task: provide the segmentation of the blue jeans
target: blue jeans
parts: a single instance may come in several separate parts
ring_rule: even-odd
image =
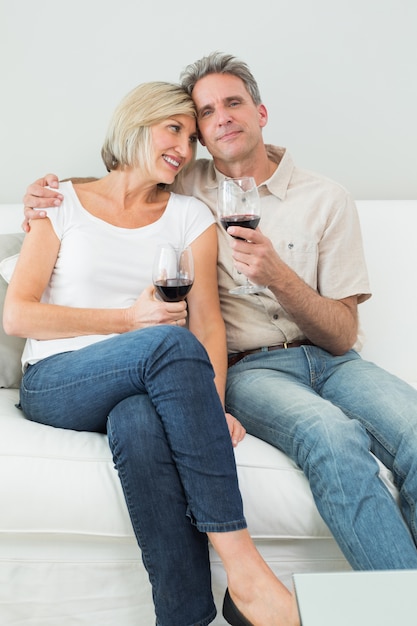
[[[417,525],[416,510],[417,488],[417,390],[374,364],[364,360],[353,350],[338,358],[315,346],[303,346],[284,350],[262,352],[247,356],[228,370],[226,409],[240,420],[249,432],[282,450],[302,469],[308,479],[318,509],[352,567],[359,570],[417,568]],[[378,465],[369,450],[391,470],[400,494],[400,509],[378,476]]]
[[[158,626],[201,626],[211,623],[216,613],[211,590],[210,569],[206,532],[228,532],[246,527],[238,484],[233,450],[224,414],[213,380],[213,371],[204,348],[189,331],[171,326],[157,326],[110,338],[82,349],[53,356],[29,367],[22,380],[20,403],[28,419],[61,428],[107,433],[115,464],[118,471],[135,533],[151,583]]]

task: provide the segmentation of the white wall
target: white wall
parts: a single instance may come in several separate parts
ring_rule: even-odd
[[[287,146],[300,166],[319,171],[347,186],[358,199],[417,199],[417,70],[417,0],[253,0],[251,12],[242,0],[214,0],[203,2],[158,0],[148,4],[143,0],[72,0],[66,3],[49,0],[0,0],[0,42],[1,76],[0,119],[0,202],[20,202],[27,184],[51,170],[61,177],[104,174],[100,158],[101,144],[111,112],[122,96],[140,82],[157,79],[176,81],[183,66],[214,50],[228,51],[246,60],[257,78],[270,118],[265,134],[266,141]]]

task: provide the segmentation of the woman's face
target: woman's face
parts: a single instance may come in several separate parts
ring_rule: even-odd
[[[156,172],[158,181],[167,184],[171,184],[174,180],[177,174],[189,163],[192,158],[197,137],[196,121],[193,117],[183,114],[179,114],[167,119],[160,123],[154,125],[151,129]]]

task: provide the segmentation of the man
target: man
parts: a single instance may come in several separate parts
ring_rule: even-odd
[[[358,219],[353,200],[340,185],[296,167],[286,149],[264,145],[262,131],[269,117],[247,65],[230,55],[215,53],[185,68],[181,80],[196,104],[200,138],[214,160],[199,160],[175,189],[199,197],[215,212],[218,181],[225,177],[254,176],[261,196],[262,210],[261,227],[254,231],[232,226],[227,232],[218,227],[219,248],[218,271],[222,309],[227,328],[229,356],[226,407],[250,433],[280,448],[302,468],[310,483],[317,507],[353,569],[417,569],[417,391],[359,356],[357,305],[370,297]],[[400,509],[378,477],[378,466],[369,449],[392,471],[400,493]],[[33,207],[49,206],[54,192],[43,190],[36,184],[28,189],[24,204]],[[237,297],[228,293],[231,287],[247,278],[270,289],[265,293]]]

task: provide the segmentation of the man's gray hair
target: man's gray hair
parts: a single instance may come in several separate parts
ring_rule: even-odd
[[[191,95],[197,81],[210,74],[230,74],[239,78],[242,80],[254,103],[258,105],[262,103],[258,85],[247,64],[230,54],[226,54],[219,52],[214,52],[209,55],[200,59],[189,65],[184,69],[180,76],[180,81],[183,88]]]

